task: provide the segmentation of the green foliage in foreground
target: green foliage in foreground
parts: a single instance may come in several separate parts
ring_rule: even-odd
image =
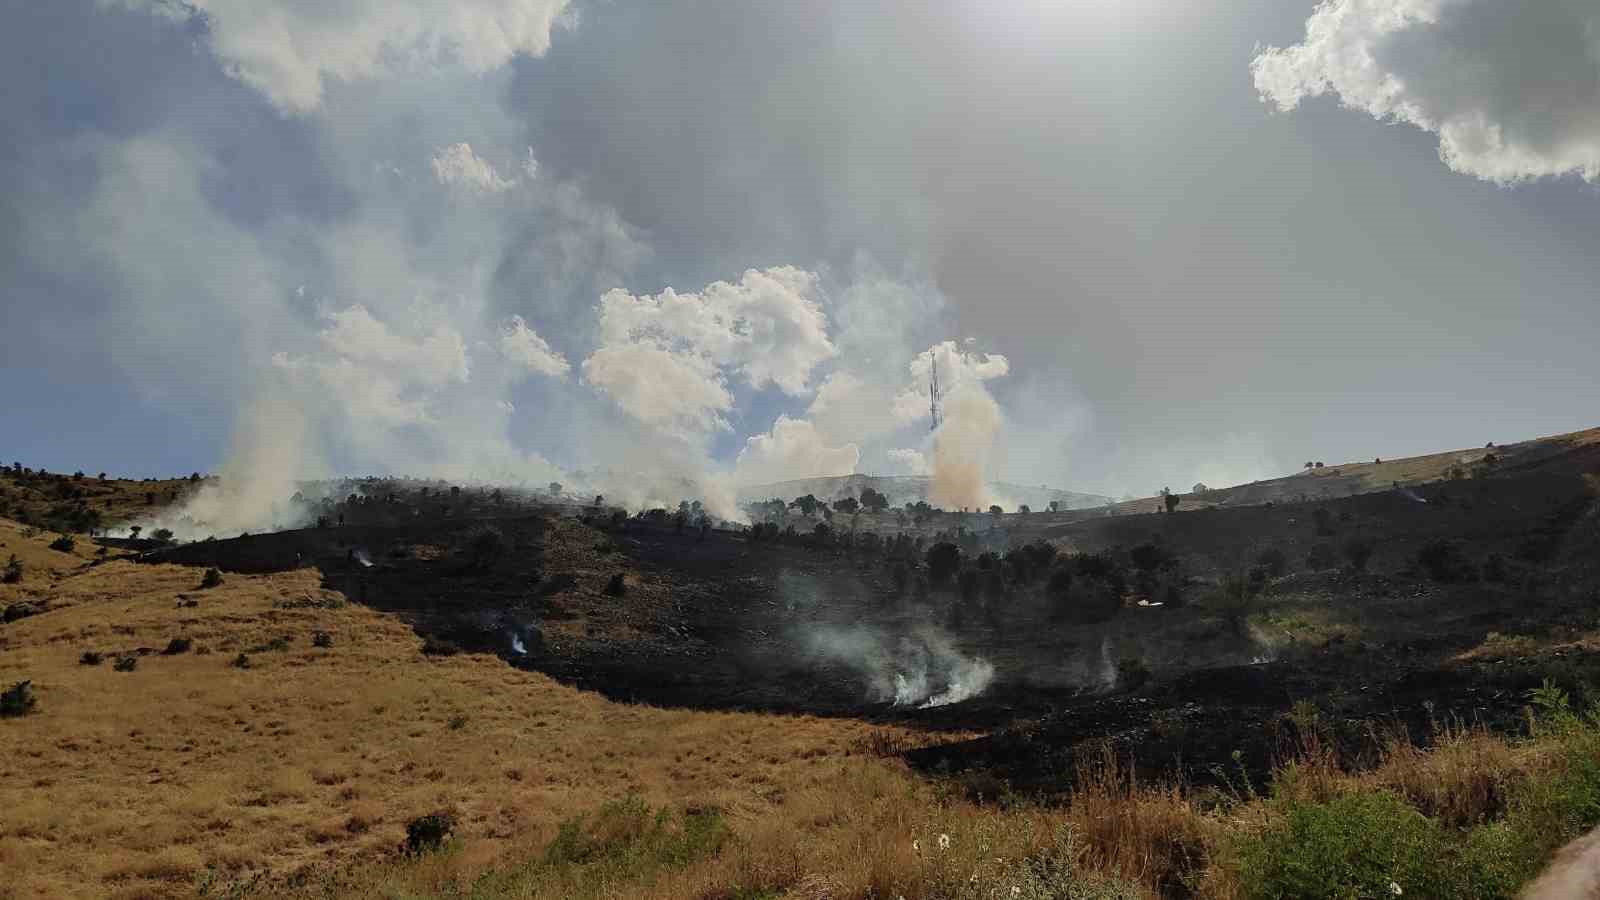
[[[1399,797],[1384,791],[1354,793],[1319,802],[1285,798],[1268,800],[1269,819],[1261,829],[1238,831],[1225,841],[1222,863],[1235,871],[1247,897],[1362,898],[1412,897],[1431,898],[1509,898],[1534,877],[1560,846],[1600,824],[1600,709],[1581,718],[1568,710],[1566,696],[1548,684],[1531,697],[1542,713],[1539,739],[1556,742],[1557,748],[1549,770],[1515,783],[1503,817],[1468,829],[1451,829],[1422,814]]]

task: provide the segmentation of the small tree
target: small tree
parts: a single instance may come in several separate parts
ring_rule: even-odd
[[[872,488],[868,487],[863,490],[860,497],[860,506],[870,512],[881,513],[888,509],[889,502],[886,496]]]
[[[12,584],[21,582],[23,574],[23,566],[14,553],[9,558],[7,565],[0,575],[0,583],[5,583]]]
[[[1174,513],[1180,502],[1180,496],[1169,492],[1164,492],[1163,500],[1164,500],[1165,511],[1170,514]]]
[[[988,510],[991,515],[998,518],[1003,514],[1003,508],[998,505],[991,505]]]
[[[837,512],[852,515],[858,512],[861,506],[859,501],[849,496],[833,502],[833,509]]]
[[[548,486],[549,493],[554,496],[559,496],[563,490],[563,485],[559,482],[551,481]]]
[[[812,494],[808,494],[803,496],[795,498],[789,505],[790,508],[799,509],[805,517],[810,518],[814,516],[816,512],[822,505],[820,501]]]
[[[956,544],[945,541],[936,543],[928,549],[925,558],[928,566],[930,580],[937,585],[947,584],[959,569],[961,562],[961,550]]]
[[[142,526],[134,525],[129,527],[130,539],[137,540],[142,529]]]
[[[1049,504],[1049,509],[1052,513],[1060,511],[1060,501],[1051,501]]]

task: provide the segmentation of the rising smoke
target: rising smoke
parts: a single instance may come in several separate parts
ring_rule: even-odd
[[[925,709],[957,703],[979,696],[989,687],[995,676],[994,666],[985,659],[969,656],[958,651],[949,635],[934,626],[923,624],[897,636],[881,629],[862,626],[816,626],[804,632],[801,646],[817,660],[848,667],[860,674],[865,698],[870,702]]]

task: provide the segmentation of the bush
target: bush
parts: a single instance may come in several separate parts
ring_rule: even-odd
[[[1233,837],[1228,848],[1245,897],[1321,897],[1378,898],[1403,895],[1448,897],[1455,895],[1440,877],[1439,864],[1445,848],[1440,828],[1421,814],[1387,791],[1348,795],[1322,803],[1274,800],[1281,816],[1259,832],[1247,832]]]
[[[611,577],[603,590],[604,595],[615,597],[620,597],[625,595],[627,590],[624,573],[616,573]]]
[[[1369,537],[1352,537],[1343,544],[1342,548],[1343,556],[1355,572],[1364,572],[1376,548],[1376,541]]]
[[[231,666],[238,669],[248,669],[252,667],[252,663],[250,658],[247,654],[240,652],[230,663]]]
[[[79,661],[80,665],[93,666],[99,665],[103,660],[103,655],[99,652],[91,650],[86,650],[80,656]]]
[[[1417,565],[1434,581],[1450,583],[1477,580],[1477,568],[1466,558],[1458,544],[1444,540],[1434,540],[1419,549],[1416,556]]]
[[[61,535],[49,544],[50,549],[61,552],[70,553],[75,549],[75,540],[69,535]]]
[[[33,690],[31,681],[22,681],[15,684],[9,689],[0,693],[0,717],[17,717],[25,715],[33,710],[36,705],[36,700]]]
[[[446,812],[437,812],[411,820],[407,825],[404,851],[413,854],[436,851],[442,848],[456,826],[454,818]]]
[[[138,662],[138,657],[131,655],[122,655],[117,658],[112,666],[115,672],[132,672],[137,668]]]
[[[431,636],[425,639],[421,652],[426,655],[447,657],[456,655],[460,652],[460,648],[451,642]]]
[[[23,567],[21,563],[13,553],[9,559],[3,573],[0,573],[0,583],[5,583],[12,584],[21,582],[23,574]]]
[[[178,637],[170,640],[167,646],[163,649],[162,654],[169,656],[182,654],[190,651],[192,644],[189,638]]]
[[[1173,560],[1171,555],[1161,546],[1153,543],[1146,543],[1133,547],[1129,552],[1129,558],[1134,567],[1142,573],[1152,573],[1158,569],[1170,565]]]
[[[333,639],[331,634],[324,631],[318,631],[314,633],[312,643],[314,647],[321,648],[331,648],[333,645]]]
[[[200,589],[207,589],[219,586],[223,583],[223,579],[222,574],[219,569],[212,567],[206,570],[200,584]]]
[[[1073,623],[1092,624],[1108,621],[1116,616],[1122,609],[1122,595],[1116,583],[1100,576],[1081,576],[1072,578],[1066,593],[1065,607],[1058,607],[1058,615]]]
[[[980,578],[979,571],[974,569],[966,569],[959,575],[959,592],[963,601],[972,602],[979,598]]]
[[[930,580],[936,585],[948,584],[960,569],[961,561],[961,550],[956,544],[948,542],[938,542],[928,549],[925,557],[929,571]]]

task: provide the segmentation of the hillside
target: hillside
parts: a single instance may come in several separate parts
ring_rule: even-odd
[[[1268,483],[1269,502],[1182,502],[1175,513],[932,516],[909,532],[893,514],[855,517],[853,529],[699,530],[663,517],[499,499],[476,488],[441,504],[438,487],[393,483],[329,505],[329,526],[159,548],[136,556],[80,538],[69,551],[48,548],[58,534],[0,519],[0,555],[16,555],[23,576],[0,587],[0,690],[30,680],[36,706],[0,721],[0,897],[351,896],[721,898],[1256,897],[1306,895],[1282,887],[1295,822],[1322,816],[1338,836],[1409,825],[1388,843],[1432,848],[1416,859],[1359,857],[1380,847],[1330,844],[1314,871],[1379,871],[1416,897],[1509,896],[1567,839],[1600,822],[1600,780],[1588,780],[1600,726],[1573,714],[1600,703],[1600,638],[1592,608],[1600,582],[1600,441],[1590,432],[1510,446],[1493,466],[1458,453],[1324,470]],[[439,851],[403,851],[411,824],[439,812],[454,824]],[[942,575],[925,551],[935,538],[959,544]],[[1346,488],[1302,500],[1288,486],[1331,484]]]
[[[826,502],[845,497],[859,497],[863,490],[871,488],[884,494],[891,505],[896,507],[927,500],[931,479],[926,476],[880,476],[857,474],[853,475],[800,479],[768,484],[743,486],[737,491],[740,504],[759,502],[776,497],[789,500],[809,493]],[[1113,499],[1099,495],[1058,489],[1045,486],[1028,486],[992,481],[986,487],[993,501],[1011,510],[1024,503],[1035,510],[1046,510],[1053,501],[1062,509],[1102,508]]]

